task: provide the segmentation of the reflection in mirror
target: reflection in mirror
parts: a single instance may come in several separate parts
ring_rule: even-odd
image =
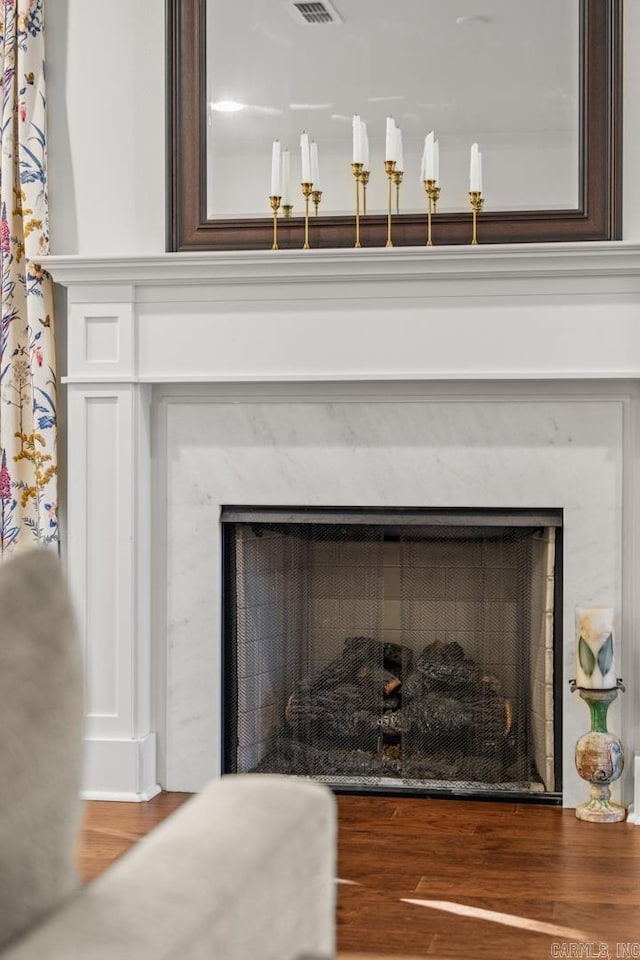
[[[469,211],[469,153],[472,142],[481,144],[486,210],[572,210],[580,205],[580,0],[428,0],[321,0],[317,4],[290,0],[206,0],[207,219],[268,216],[272,143],[276,139],[291,151],[291,193],[295,216],[302,213],[299,140],[303,130],[318,144],[323,214],[349,214],[353,211],[352,114],[359,114],[367,123],[370,146],[369,213],[383,213],[386,205],[386,179],[383,166],[386,116],[392,115],[403,134],[404,176],[401,188],[401,213],[423,212],[426,204],[420,166],[425,135],[434,129],[440,145],[440,211]]]

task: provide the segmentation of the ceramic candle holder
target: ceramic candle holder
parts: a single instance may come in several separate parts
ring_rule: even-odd
[[[594,822],[618,822],[626,818],[626,807],[611,801],[610,784],[621,777],[624,766],[624,755],[622,743],[618,737],[607,730],[607,714],[609,705],[617,696],[619,690],[625,691],[621,681],[617,681],[614,689],[580,689],[573,680],[570,687],[573,693],[577,688],[581,697],[589,705],[591,720],[591,730],[583,735],[576,743],[575,752],[576,769],[581,778],[590,783],[590,798],[576,808],[576,815],[578,819]]]

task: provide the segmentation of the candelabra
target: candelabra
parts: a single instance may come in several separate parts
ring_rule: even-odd
[[[403,171],[394,170],[393,177],[393,181],[396,187],[396,213],[399,214],[400,212],[400,186],[403,180]]]
[[[278,211],[281,201],[281,196],[277,195],[270,195],[270,203],[273,214],[273,241],[271,249],[275,250],[279,249],[278,240]]]
[[[304,238],[303,249],[309,249],[309,200],[311,196],[313,186],[312,182],[301,182],[301,188],[305,203],[304,226]]]
[[[362,180],[363,172],[363,164],[359,162],[352,162],[351,166],[355,184],[355,229],[356,233],[355,238],[355,248],[361,248],[360,235],[360,184]]]
[[[293,209],[293,205],[288,203],[282,205],[282,213],[285,218],[291,218]]]
[[[575,760],[577,771],[581,778],[591,783],[590,798],[575,809],[577,819],[598,822],[617,822],[625,819],[626,813],[625,807],[610,800],[611,793],[609,784],[620,777],[624,766],[624,757],[623,746],[619,738],[607,730],[607,712],[609,706],[617,696],[619,690],[625,691],[624,685],[619,678],[615,687],[603,689],[593,689],[576,686],[575,680],[571,681],[570,688],[573,693],[577,689],[580,696],[589,705],[592,729],[577,741],[575,749]]]
[[[394,176],[396,160],[385,160],[384,163],[385,169],[388,179],[388,189],[387,206],[388,210],[387,217],[387,234],[386,247],[392,247],[393,245],[391,236],[392,216],[392,185],[394,181]]]
[[[322,195],[322,190],[312,190],[311,194],[311,198],[314,205],[315,212],[315,216],[318,216],[319,212],[319,206],[321,201]]]
[[[470,201],[473,213],[472,234],[472,238],[471,245],[478,245],[477,234],[477,215],[482,209],[484,201],[481,194],[481,191],[470,191],[469,193]]]
[[[433,245],[432,240],[432,216],[436,211],[436,207],[440,194],[440,189],[437,185],[437,181],[433,179],[429,179],[423,181],[427,197],[427,241],[426,245],[430,246]]]
[[[370,177],[370,171],[363,169],[360,177],[360,181],[362,185],[363,199],[363,215],[367,216],[367,187]]]

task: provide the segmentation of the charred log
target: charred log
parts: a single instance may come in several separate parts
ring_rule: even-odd
[[[446,747],[451,750],[471,751],[478,748],[494,748],[503,740],[508,711],[505,700],[489,690],[485,690],[484,696],[476,700],[455,698],[440,691],[431,691],[413,699],[398,710],[387,713],[380,719],[380,724],[387,733],[404,735],[413,743],[420,746],[427,753],[437,752]]]
[[[373,753],[355,749],[324,748],[282,738],[277,740],[274,747],[256,767],[253,772],[285,773],[306,776],[353,776],[376,777],[397,775],[397,761],[379,756]]]
[[[389,697],[399,690],[402,684],[400,678],[396,675],[383,667],[364,666],[357,672],[357,681],[360,683],[373,684],[385,697]]]
[[[345,651],[363,657],[363,662],[372,665],[381,666],[403,679],[412,669],[414,655],[411,649],[401,644],[390,642],[383,642],[367,637],[350,637],[345,639]]]
[[[463,695],[478,688],[482,684],[483,678],[483,672],[480,666],[466,656],[462,647],[457,642],[447,643],[434,642],[426,647],[416,660],[416,670],[422,673],[428,685],[432,689],[445,690],[453,694]]]
[[[366,679],[380,680],[384,688],[389,684],[394,685],[389,693],[398,688],[403,677],[410,669],[412,653],[408,648],[398,644],[381,642],[369,637],[360,636],[345,638],[343,652],[318,672],[301,679],[296,686],[296,692],[305,693]]]
[[[459,643],[430,643],[416,658],[401,644],[385,643],[366,637],[345,638],[343,652],[316,674],[304,678],[297,684],[288,701],[278,747],[259,768],[307,775],[401,777],[408,779],[466,780],[496,784],[521,769],[513,735],[513,705],[500,693],[500,682],[469,658]]]
[[[385,708],[385,697],[373,686],[344,683],[340,686],[308,692],[299,692],[292,695],[289,700],[286,713],[287,721],[300,739],[308,742],[318,738],[352,742],[358,746],[375,745],[379,731],[378,721]]]

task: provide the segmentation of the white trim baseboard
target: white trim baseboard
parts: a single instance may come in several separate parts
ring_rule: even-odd
[[[84,739],[84,774],[81,795],[84,799],[97,800],[114,800],[136,802],[148,800],[160,792],[161,786],[157,783],[156,770],[156,735],[153,733],[139,739],[101,739]]]
[[[151,800],[161,792],[162,788],[158,785],[153,790],[148,793],[137,793],[133,794],[127,793],[117,793],[105,791],[93,791],[81,790],[80,795],[81,799],[87,801],[102,801],[125,802],[145,802]]]

